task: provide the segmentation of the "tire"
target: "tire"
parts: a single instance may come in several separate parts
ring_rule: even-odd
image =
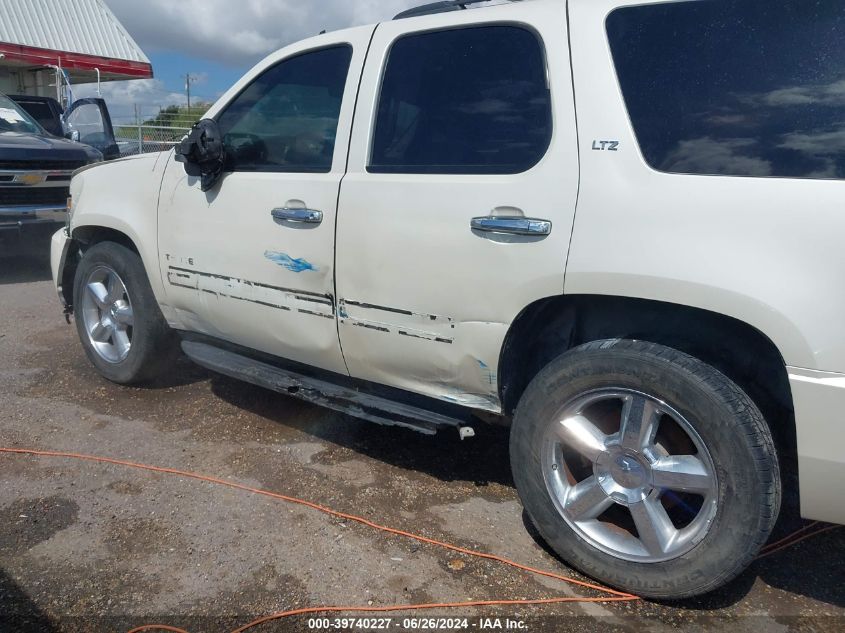
[[[610,586],[643,597],[674,600],[705,594],[729,582],[749,565],[769,537],[780,509],[781,487],[777,456],[769,429],[756,405],[735,383],[714,368],[682,352],[656,344],[629,340],[591,342],[560,355],[535,377],[519,402],[511,433],[510,449],[514,480],[523,505],[541,536],[569,565]]]
[[[141,259],[138,254],[123,245],[111,242],[101,242],[86,250],[76,270],[73,293],[76,328],[86,354],[99,373],[109,381],[123,385],[133,385],[148,382],[158,376],[171,364],[178,352],[178,346],[173,332],[166,323],[152,291]]]

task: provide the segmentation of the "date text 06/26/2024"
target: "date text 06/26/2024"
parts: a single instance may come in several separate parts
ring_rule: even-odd
[[[396,630],[401,631],[494,630],[528,631],[527,623],[519,619],[503,618],[491,618],[487,617],[474,619],[464,618],[404,618],[400,620],[393,618],[323,618],[310,618],[307,623],[310,630],[356,631]]]

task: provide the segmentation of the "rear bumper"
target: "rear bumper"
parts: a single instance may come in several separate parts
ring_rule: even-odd
[[[66,204],[51,204],[47,205],[5,206],[0,206],[0,230],[15,230],[29,225],[62,223],[66,222],[67,214]]]
[[[845,524],[845,374],[823,372],[787,367],[795,410],[798,451],[801,512],[802,516],[809,519]]]

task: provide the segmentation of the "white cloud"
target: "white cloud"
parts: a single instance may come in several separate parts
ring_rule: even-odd
[[[707,117],[706,121],[715,126],[728,126],[747,125],[749,121],[747,116],[739,114],[715,114]]]
[[[105,0],[108,5],[143,49],[177,52],[234,66],[244,66],[285,45],[320,32],[386,20],[406,8],[424,3],[424,0],[206,0]]]
[[[773,167],[769,161],[753,156],[756,141],[752,139],[715,139],[706,137],[680,142],[677,148],[667,157],[662,166],[664,170],[683,173],[738,174],[753,176],[771,176]]]
[[[766,106],[779,107],[810,105],[840,106],[845,104],[845,79],[826,84],[789,87],[776,90],[760,95],[752,95],[750,100],[761,102]]]
[[[141,48],[149,53],[158,52],[175,53],[210,61],[245,70],[270,53],[284,46],[325,30],[329,31],[388,20],[404,9],[424,4],[429,0],[121,0],[104,0]],[[127,123],[134,121],[135,104],[141,109],[141,119],[150,118],[163,106],[186,103],[185,93],[168,91],[162,82],[154,79],[104,83],[101,89],[116,122]],[[202,88],[208,81],[208,75],[199,74],[194,84],[197,98],[213,101],[220,96]],[[96,96],[96,85],[74,86],[74,97]]]
[[[816,131],[808,133],[799,132],[783,135],[783,141],[778,147],[795,150],[807,154],[817,156],[841,156],[845,148],[845,127],[836,130],[826,131]]]
[[[154,79],[112,82],[101,84],[101,93],[106,102],[115,125],[135,123],[136,109],[142,120],[150,118],[158,111],[160,107],[172,104],[184,104],[186,98],[184,93],[172,92],[166,89],[161,81]],[[97,96],[97,84],[82,84],[74,87],[74,99]]]
[[[766,105],[778,107],[800,105],[806,105],[814,103],[816,99],[811,93],[811,89],[800,87],[789,88],[776,90],[763,95],[762,100]]]

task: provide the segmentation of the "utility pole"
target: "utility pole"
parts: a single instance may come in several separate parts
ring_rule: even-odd
[[[190,91],[191,87],[191,83],[196,81],[196,78],[192,77],[190,73],[185,74],[186,82],[187,106],[190,111],[191,103],[191,95]]]
[[[139,109],[139,105],[134,103],[135,114],[138,136],[138,153],[141,154],[143,153],[143,133],[141,125],[140,113]]]

